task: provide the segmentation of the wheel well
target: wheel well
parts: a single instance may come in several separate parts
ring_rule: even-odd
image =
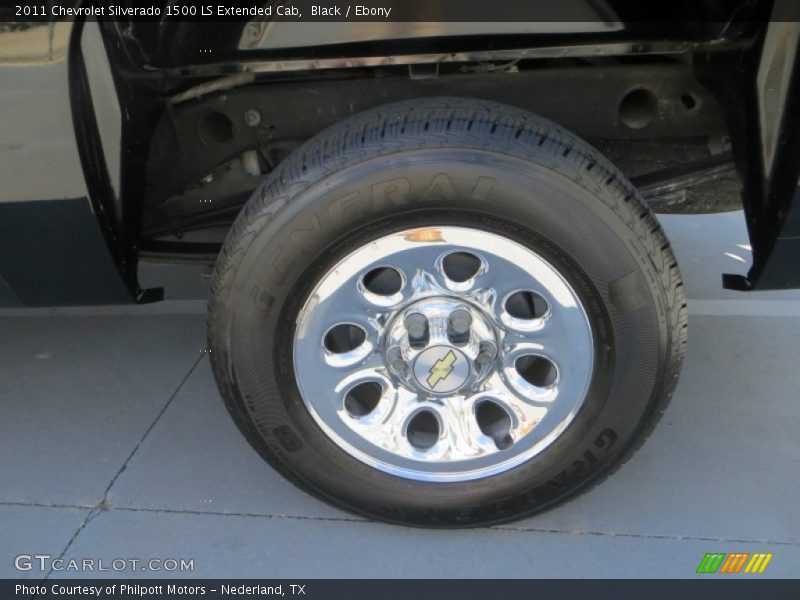
[[[222,241],[231,222],[261,179],[307,138],[351,115],[393,101],[434,96],[452,96],[492,100],[516,106],[547,117],[595,144],[617,162],[626,175],[633,176],[680,162],[684,156],[703,157],[713,150],[713,142],[724,149],[727,132],[724,112],[714,96],[695,79],[689,55],[625,59],[514,60],[501,63],[438,66],[434,69],[399,67],[298,74],[288,78],[229,78],[196,82],[165,100],[150,141],[142,224],[142,249],[180,245],[205,249]]]

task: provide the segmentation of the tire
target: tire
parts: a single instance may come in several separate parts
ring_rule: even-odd
[[[586,490],[626,460],[658,423],[677,382],[687,335],[686,301],[677,264],[663,230],[623,175],[586,142],[549,121],[516,108],[472,99],[434,98],[392,104],[362,113],[324,131],[303,145],[269,175],[239,214],[215,266],[208,309],[210,360],[220,392],[236,424],[258,453],[281,474],[309,493],[341,508],[369,517],[409,525],[459,527],[501,523],[540,511]],[[521,247],[525,260],[537,260],[557,273],[548,281],[575,295],[565,305],[582,307],[590,336],[587,343],[564,344],[570,356],[590,357],[582,395],[565,392],[546,408],[541,425],[558,405],[580,400],[544,444],[503,448],[496,438],[496,458],[488,438],[481,438],[486,457],[415,459],[409,450],[412,434],[423,439],[406,418],[404,454],[370,463],[372,446],[357,435],[339,439],[340,423],[324,422],[318,412],[330,399],[325,394],[304,394],[329,376],[312,366],[322,358],[298,350],[327,345],[307,335],[326,304],[320,285],[348,277],[332,267],[390,245],[385,240],[414,239],[457,231],[467,246],[470,239],[498,240],[470,250],[478,255]],[[564,389],[581,379],[558,362],[558,375],[540,389]],[[387,340],[394,329],[413,341],[407,313],[403,329],[397,319],[384,321]],[[433,428],[434,448],[445,442],[442,421],[418,429]],[[502,337],[492,364],[505,365],[505,346],[513,347]],[[420,280],[407,273],[400,294],[412,293]],[[567,311],[552,321],[570,323],[580,332],[580,320]],[[423,387],[437,380],[402,371]],[[497,300],[491,306],[504,315],[510,304]],[[512,411],[497,422],[520,424]],[[330,391],[337,410],[341,411],[339,392]],[[478,378],[476,361],[468,376]],[[501,268],[518,268],[507,259]]]

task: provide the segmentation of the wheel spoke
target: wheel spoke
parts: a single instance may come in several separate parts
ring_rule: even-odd
[[[413,392],[390,384],[386,387],[374,411],[365,417],[355,420],[348,415],[342,417],[358,430],[375,444],[380,447],[396,452],[408,454],[407,443],[405,436],[404,425],[415,406],[416,396]]]
[[[532,431],[544,418],[548,411],[550,402],[542,402],[535,399],[523,398],[507,385],[508,384],[496,373],[487,384],[486,397],[496,399],[501,405],[510,410],[514,417],[510,433],[515,442]]]
[[[475,399],[453,398],[439,406],[439,412],[443,425],[444,432],[440,455],[442,459],[462,460],[468,458],[482,455],[496,450],[494,441],[481,431],[475,418]]]
[[[438,258],[444,250],[438,243],[424,244],[412,245],[392,256],[392,264],[397,266],[405,274],[407,287],[411,293],[420,296],[428,294],[438,293],[442,289],[441,282],[436,273],[435,266]]]

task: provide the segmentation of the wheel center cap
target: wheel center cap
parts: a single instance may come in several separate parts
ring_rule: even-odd
[[[418,385],[424,389],[436,393],[451,393],[463,386],[469,377],[470,373],[470,363],[466,356],[457,348],[445,345],[441,345],[428,348],[419,354],[415,359],[413,372]]]

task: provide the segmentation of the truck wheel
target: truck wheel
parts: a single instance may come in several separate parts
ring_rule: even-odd
[[[238,427],[263,458],[299,487],[339,507],[381,520],[424,526],[467,526],[503,522],[550,507],[599,481],[638,447],[664,411],[676,383],[686,339],[687,313],[678,266],[660,226],[624,176],[587,143],[545,119],[499,103],[436,97],[388,105],[352,117],[309,140],[269,175],[243,209],[223,246],[213,278],[208,317],[212,367],[222,395]]]

